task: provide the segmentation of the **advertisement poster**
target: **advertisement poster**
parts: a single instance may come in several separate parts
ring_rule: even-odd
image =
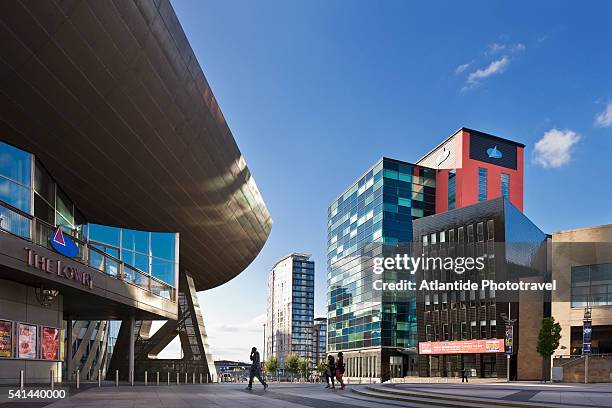
[[[504,352],[504,339],[490,339],[486,340],[475,340],[457,341],[435,342],[419,342],[419,354],[458,354],[481,353],[495,353]]]
[[[18,358],[31,359],[35,359],[37,356],[36,350],[37,338],[37,327],[34,325],[23,324],[21,322],[18,327]]]
[[[513,325],[509,324],[511,325],[506,325],[505,340],[505,349],[506,347],[505,353],[510,355],[513,354]]]
[[[0,358],[9,358],[13,357],[12,350],[12,322],[8,321],[0,321]]]
[[[591,353],[591,349],[592,341],[591,342],[592,334],[592,323],[590,320],[586,320],[583,324],[583,354],[587,354]]]
[[[46,360],[59,360],[59,329],[51,327],[43,327],[41,337],[41,348],[42,358]]]

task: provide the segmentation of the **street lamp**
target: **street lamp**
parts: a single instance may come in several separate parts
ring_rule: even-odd
[[[267,361],[265,360],[266,354],[266,323],[263,323],[263,352],[262,350],[263,356],[262,361]]]
[[[510,382],[510,370],[511,356],[514,351],[513,344],[514,324],[518,319],[511,319],[509,315],[510,315],[510,301],[508,304],[508,315],[505,313],[499,313],[505,323],[505,351],[507,358],[507,382]]]
[[[583,318],[583,340],[582,353],[585,358],[584,369],[585,370],[584,377],[584,381],[586,385],[588,382],[588,372],[589,354],[591,353],[592,335],[592,327],[591,308],[587,302]]]

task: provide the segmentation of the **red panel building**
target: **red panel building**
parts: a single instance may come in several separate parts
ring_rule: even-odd
[[[523,212],[523,189],[524,145],[519,143],[467,128],[461,128],[422,158],[416,164],[432,168],[437,170],[436,185],[436,213],[444,212],[454,208],[460,208],[505,195],[516,208]]]

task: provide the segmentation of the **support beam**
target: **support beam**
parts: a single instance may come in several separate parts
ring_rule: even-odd
[[[130,335],[129,344],[129,355],[128,359],[129,363],[129,381],[132,385],[134,381],[134,375],[135,375],[134,371],[135,365],[134,366],[135,352],[135,320],[133,315],[129,321],[129,331]]]
[[[67,362],[66,371],[66,380],[71,382],[72,378],[72,374],[74,370],[73,361],[73,321],[69,316],[66,322],[66,358]]]
[[[217,376],[212,355],[209,348],[204,322],[201,312],[193,279],[188,271],[182,270],[180,274],[178,295],[179,319],[167,321],[155,334],[149,336],[150,322],[138,321],[133,325],[128,321],[123,321],[111,359],[109,374],[119,370],[122,379],[130,381],[128,377],[130,371],[139,380],[143,379],[145,370],[150,373],[159,372],[163,373],[200,374],[211,379]],[[178,335],[180,339],[183,357],[179,359],[156,359],[157,354],[163,350]],[[138,371],[133,370],[126,361],[135,362]],[[132,361],[131,352],[134,356]]]

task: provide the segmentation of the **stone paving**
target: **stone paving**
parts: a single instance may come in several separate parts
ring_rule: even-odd
[[[546,406],[581,407],[612,407],[612,385],[608,384],[591,385],[573,384],[503,383],[475,383],[465,384],[449,383],[371,385],[353,385],[344,390],[325,390],[321,384],[271,384],[267,392],[257,383],[252,391],[245,390],[245,384],[166,385],[152,386],[137,385],[133,387],[122,385],[117,389],[109,383],[101,388],[94,387],[47,406],[57,408],[79,407],[88,408],[153,408],[157,407],[170,408],[197,407],[298,408],[344,408],[423,407],[432,405],[370,397],[351,392],[351,388],[367,391],[367,387],[384,387],[399,391],[416,392],[461,398],[489,398],[493,401],[509,403],[541,404]],[[8,402],[7,407],[18,407]]]

